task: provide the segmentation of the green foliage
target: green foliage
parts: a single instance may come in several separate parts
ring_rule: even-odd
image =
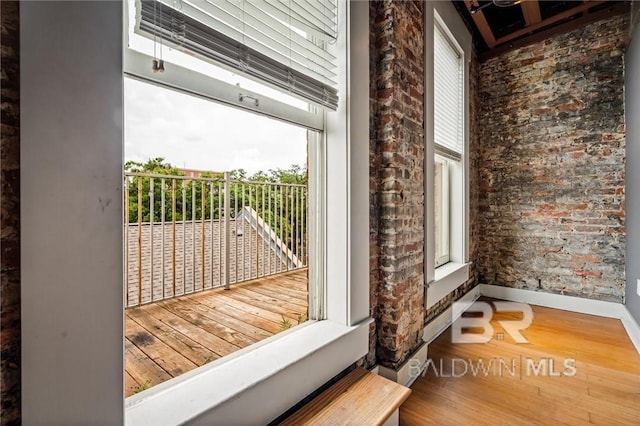
[[[155,176],[127,176],[128,209],[128,223],[149,223],[153,214],[153,222],[171,222],[175,216],[176,221],[220,220],[223,211],[224,177],[222,173],[205,172],[200,177],[209,179],[172,179],[171,176],[184,177],[185,174],[159,156],[144,163],[129,161],[125,164],[125,172],[134,173],[142,173]],[[306,209],[307,203],[306,192],[297,187],[266,185],[268,183],[277,183],[303,185],[307,184],[307,169],[299,165],[293,165],[287,169],[273,169],[266,171],[261,171],[249,176],[243,168],[229,171],[232,182],[230,190],[230,216],[234,217],[245,206],[249,206],[258,212],[277,235],[281,235],[286,244],[294,251],[299,247],[293,247],[294,242],[302,232],[301,226],[306,229]],[[265,185],[247,183],[248,182],[259,182]]]
[[[139,393],[149,388],[150,382],[150,380],[148,380],[143,383],[137,386],[131,388],[134,395],[135,394]]]
[[[284,315],[281,315],[282,320],[280,323],[280,332],[284,331],[292,327],[293,324],[289,318],[285,318]]]

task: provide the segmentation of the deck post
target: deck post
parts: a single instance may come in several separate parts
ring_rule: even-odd
[[[231,191],[230,184],[230,172],[225,172],[224,175],[224,229],[224,269],[225,289],[229,290],[230,286],[229,262],[230,264],[230,195]]]

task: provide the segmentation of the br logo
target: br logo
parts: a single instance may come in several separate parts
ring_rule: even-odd
[[[494,312],[490,303],[481,301],[476,301],[468,308],[466,303],[456,302],[453,305],[453,311],[454,317],[459,317],[452,325],[452,343],[486,343],[492,340],[494,334],[494,330],[491,322]],[[516,343],[528,343],[528,340],[519,332],[529,327],[533,319],[533,313],[531,308],[528,304],[522,303],[502,301],[494,301],[492,303],[497,313],[517,313],[521,314],[522,319],[508,319],[498,320],[497,322]],[[482,316],[464,317],[459,315],[462,312],[480,313]],[[482,333],[463,332],[463,329],[483,329]],[[498,336],[500,339],[501,335],[499,332]]]

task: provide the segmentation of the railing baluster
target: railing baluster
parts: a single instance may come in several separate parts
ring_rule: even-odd
[[[291,230],[289,226],[289,230],[286,230],[285,236],[286,240],[285,242],[286,256],[286,270],[289,271],[290,267],[290,251],[289,247]],[[290,226],[290,188],[286,185],[285,190],[286,197],[285,204],[286,202],[285,209],[285,218]]]
[[[238,185],[236,182],[236,198],[235,219],[234,223],[236,224],[236,278],[235,283],[240,281],[238,270],[238,259],[240,258],[240,254],[238,252]],[[244,250],[247,237],[244,226],[244,221],[242,221],[242,276],[242,280],[244,280],[244,258],[245,252]],[[245,209],[244,208],[244,182],[242,185],[242,193],[241,208]]]
[[[279,218],[279,238],[280,246],[279,248],[281,252],[285,257],[285,263],[286,261],[286,256],[284,251],[285,249],[283,246],[283,238],[284,236],[283,231],[284,223],[283,219],[284,207],[284,186],[279,186],[280,191],[279,202],[280,206],[279,207],[280,211]],[[279,267],[281,273],[283,269],[282,262],[281,260],[278,264],[280,268]]]
[[[195,181],[191,180],[192,203],[192,219],[191,224],[192,248],[191,252],[192,266],[192,278],[192,285],[191,292],[195,292],[196,280],[196,271],[195,273],[196,265],[196,207],[196,188]]]
[[[268,221],[270,230],[267,241],[268,245],[268,275],[271,275],[272,271],[272,263],[271,258],[272,260],[271,247],[271,237],[274,230],[272,226],[273,223],[271,218],[272,216],[272,185],[268,185],[268,211],[269,219]]]
[[[298,187],[295,187],[296,200],[295,219],[295,241],[294,245],[296,261],[299,262],[299,249],[300,241],[299,234],[300,226],[299,228],[300,200],[300,192]],[[298,269],[298,262],[294,266]]]
[[[138,179],[138,201],[137,205],[138,221],[138,305],[140,305],[142,301],[142,228],[142,179],[140,176]]]
[[[299,266],[301,267],[303,266],[302,257],[301,258],[304,244],[302,232],[303,212],[302,207],[303,209],[302,200],[303,192],[302,188],[298,188],[299,196],[298,195],[299,201],[298,228],[298,250],[297,257]]]
[[[154,178],[150,178],[149,181],[150,182],[149,189],[150,187],[149,193],[150,217],[149,221],[150,247],[150,297],[152,303],[154,300],[154,264],[153,260],[154,252],[154,222],[153,218],[154,214]]]
[[[239,186],[236,182],[234,185],[234,191],[235,195],[234,200],[234,212],[235,218],[234,223],[235,233],[234,244],[235,272],[235,276],[234,283],[239,281],[238,263],[239,263],[238,240],[238,223],[237,219],[238,211],[238,188]]]
[[[129,211],[130,213],[129,204],[129,177],[124,175],[124,194],[125,200],[124,204],[125,208],[124,216],[125,226],[124,232],[125,248],[124,258],[125,270],[125,276],[126,306],[129,307],[131,303],[129,297]]]
[[[176,203],[176,183],[177,185],[176,179],[172,179],[172,297],[176,296],[177,279],[176,262]]]
[[[261,246],[262,250],[262,276],[266,276],[265,272],[266,260],[265,255],[269,253],[265,250],[265,239],[266,223],[265,218],[266,214],[265,203],[265,194],[267,186],[262,184],[262,215],[261,215],[263,223],[262,224],[262,242]]]
[[[210,288],[214,288],[214,264],[213,260],[214,256],[214,198],[214,182],[209,182],[210,194],[210,243],[211,247],[210,252]]]
[[[246,231],[245,220],[242,220],[242,237],[243,235],[242,244],[242,281],[246,280],[246,249],[247,235]],[[246,201],[245,192],[246,190],[244,182],[241,187],[242,199],[241,205],[242,207],[242,214],[246,210],[244,209]],[[236,211],[236,222],[238,214]]]
[[[252,235],[253,233],[253,227],[252,223],[253,217],[253,213],[255,210],[252,205],[253,197],[253,188],[249,185],[249,200],[248,198],[249,207],[248,211],[249,217],[248,225],[249,229],[249,236],[248,240],[249,252],[249,275],[248,277],[250,281],[253,276],[252,270],[253,268],[253,247],[252,249],[253,241]]]
[[[222,231],[223,231],[221,227],[223,218],[222,202],[223,200],[222,183],[219,182],[218,185],[218,285],[222,285],[224,282],[222,276],[223,276],[222,243]]]
[[[161,261],[162,259],[161,267],[161,271],[162,277],[161,281],[162,289],[162,299],[165,300],[165,218],[165,200],[166,182],[165,178],[161,178],[161,232],[162,236],[161,241]]]
[[[225,283],[225,287],[228,291],[230,287],[230,277],[229,273],[230,269],[229,265],[230,261],[230,195],[231,191],[230,184],[230,173],[225,171],[224,177],[225,181],[224,186],[224,231],[225,239],[224,237],[225,247],[224,269]],[[236,189],[236,208],[237,206],[237,187]],[[236,264],[236,270],[237,268],[237,262]]]
[[[306,197],[306,187],[304,192],[303,190],[303,210],[304,218],[302,222],[303,248],[304,246],[303,257],[303,266],[307,266],[308,246],[307,230],[308,224],[307,220],[308,216],[308,205]]]
[[[182,242],[182,294],[186,294],[186,209],[187,205],[186,200],[186,181],[183,180],[182,183]]]
[[[204,182],[201,182],[201,244],[201,290],[205,289],[205,235],[205,187]]]

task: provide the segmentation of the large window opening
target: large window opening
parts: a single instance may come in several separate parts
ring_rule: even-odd
[[[337,92],[332,83],[335,58],[327,50],[336,34],[331,23],[335,21],[336,5],[330,1],[318,2],[317,8],[302,12],[296,3],[212,2],[131,1],[128,5],[128,28],[125,55],[125,147],[124,193],[125,337],[125,396],[135,395],[204,365],[223,362],[233,353],[249,349],[307,321],[323,319],[322,236],[324,113],[337,107]]]
[[[359,249],[367,244],[368,191],[368,172],[364,161],[368,152],[368,54],[369,8],[365,2],[340,2],[338,38],[327,47],[338,53],[339,106],[335,112],[319,104],[320,113],[289,105],[281,100],[259,95],[257,103],[246,95],[254,91],[201,73],[171,63],[164,45],[164,73],[152,71],[153,53],[137,55],[121,48],[123,22],[123,2],[69,2],[56,4],[25,2],[20,24],[25,36],[21,72],[24,131],[20,138],[29,160],[23,169],[25,200],[43,200],[24,210],[25,256],[30,266],[23,270],[23,346],[31,354],[51,354],[24,358],[23,401],[31,422],[89,423],[98,419],[115,424],[266,424],[367,353],[369,332],[368,252]],[[318,203],[308,200],[309,281],[321,285],[310,285],[308,322],[135,394],[123,400],[124,356],[123,203],[124,176],[123,161],[123,60],[127,76],[222,103],[252,111],[258,108],[259,114],[321,133],[318,143],[309,143],[309,175],[309,195],[320,194]],[[63,73],[40,73],[43,64],[59,61]],[[101,391],[99,399],[86,389],[87,382]],[[46,219],[36,204],[49,206]],[[324,288],[326,293],[314,296],[311,291]],[[326,256],[326,261],[313,261],[320,254]],[[312,319],[314,310],[321,321]],[[313,306],[326,307],[323,313]]]
[[[453,178],[452,174],[462,169],[462,158],[464,142],[464,108],[463,104],[464,74],[463,51],[452,37],[448,34],[445,26],[436,19],[434,26],[434,150],[434,179],[435,267],[442,266],[451,260],[451,237],[453,233],[450,227],[456,223],[451,216],[457,213],[451,208],[453,194],[462,194],[463,188],[459,185],[452,182]]]
[[[125,160],[124,180],[125,350],[125,396],[130,396],[296,326],[308,320],[308,210],[309,200],[307,140],[316,140],[316,132],[134,80],[125,83]],[[157,105],[172,105],[166,109]]]
[[[469,135],[468,116],[469,104],[468,93],[469,64],[471,57],[472,38],[452,4],[445,2],[427,2],[425,16],[425,42],[428,50],[425,70],[427,114],[425,118],[427,124],[425,170],[425,248],[425,283],[427,287],[425,307],[429,309],[469,279],[468,226],[469,210],[468,153]]]

